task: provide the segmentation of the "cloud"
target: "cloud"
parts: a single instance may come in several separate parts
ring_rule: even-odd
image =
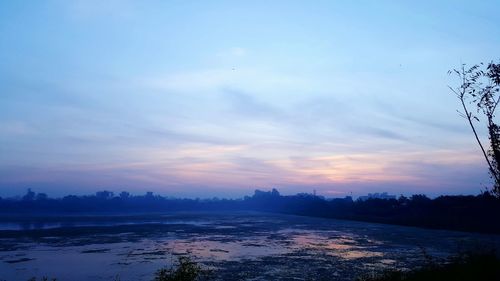
[[[286,194],[298,192],[317,190],[319,194],[331,196],[346,196],[352,191],[357,195],[373,192],[386,191],[399,194],[426,193],[432,195],[478,192],[489,182],[485,182],[485,169],[476,163],[447,164],[415,160],[387,159],[382,163],[376,163],[378,158],[370,156],[348,156],[325,158],[295,158],[292,166],[279,161],[253,157],[241,157],[236,150],[222,158],[213,158],[214,154],[196,154],[188,158],[175,158],[152,161],[106,165],[67,165],[63,167],[46,168],[14,167],[0,167],[2,194],[6,194],[9,188],[20,188],[35,187],[42,192],[56,192],[58,188],[65,186],[65,192],[85,193],[92,190],[109,189],[116,191],[131,189],[136,192],[150,190],[164,194],[189,194],[194,196],[205,197],[209,194],[220,196],[232,190],[237,191],[238,196],[247,195],[254,189],[275,187]],[[226,154],[220,150],[220,155]]]
[[[309,91],[315,86],[315,82],[301,75],[296,74],[253,67],[247,67],[235,68],[231,65],[226,67],[222,67],[192,70],[190,71],[176,71],[150,76],[137,77],[133,79],[134,83],[143,87],[169,94],[181,94],[189,93],[199,95],[212,95],[226,89],[235,89],[265,97],[273,101],[283,99],[284,102],[290,101],[296,98],[303,99],[296,93],[301,90]]]
[[[387,139],[401,141],[408,141],[409,139],[401,134],[396,132],[395,131],[381,128],[371,127],[362,127],[353,131],[360,135],[368,135]]]
[[[284,111],[273,105],[264,102],[251,95],[239,90],[231,89],[223,89],[223,93],[222,97],[225,102],[228,102],[234,114],[250,118],[254,120],[263,119],[267,119],[271,120],[282,119],[286,118],[287,116]]]

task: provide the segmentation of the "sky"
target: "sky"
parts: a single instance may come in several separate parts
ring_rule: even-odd
[[[28,188],[54,196],[70,194],[89,194],[99,190],[128,191],[137,195],[148,191],[177,197],[238,197],[252,194],[253,190],[276,188],[283,194],[312,192],[329,197],[355,196],[384,191],[394,194],[477,194],[491,184],[485,162],[465,120],[458,116],[459,103],[447,87],[459,84],[447,71],[464,63],[471,64],[500,59],[500,36],[499,1],[169,1],[29,0],[0,2],[0,197],[21,194]]]

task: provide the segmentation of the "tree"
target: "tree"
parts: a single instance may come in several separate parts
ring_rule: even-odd
[[[22,199],[26,201],[31,201],[35,199],[36,193],[31,190],[31,188],[28,188],[27,192],[23,197]]]
[[[500,197],[500,127],[495,121],[495,112],[500,100],[500,63],[489,62],[486,66],[482,63],[467,68],[464,63],[460,69],[454,69],[448,72],[458,76],[460,80],[460,85],[455,88],[449,87],[461,102],[462,111],[458,111],[460,115],[466,119],[473,132],[475,138],[487,163],[490,175],[494,182],[491,192],[498,197]],[[480,120],[479,115],[474,114],[481,114],[486,118],[486,125],[489,141],[489,147],[485,148],[485,146],[479,137],[476,125]],[[475,113],[468,108],[470,106],[475,109]]]
[[[36,196],[36,200],[40,201],[44,200],[47,200],[48,199],[48,195],[45,193],[38,193]]]
[[[119,195],[119,197],[123,199],[127,199],[130,198],[130,193],[125,191],[122,191]]]

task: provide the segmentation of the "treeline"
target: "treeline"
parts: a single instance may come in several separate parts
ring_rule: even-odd
[[[150,192],[140,196],[133,196],[126,192],[116,195],[108,191],[102,191],[90,196],[77,196],[71,195],[60,198],[50,198],[44,194],[37,194],[30,190],[25,196],[18,198],[0,199],[0,213],[11,217],[15,214],[22,215],[52,214],[67,213],[128,213],[151,212],[186,211],[260,211],[330,218],[344,219],[422,227],[500,234],[500,199],[487,193],[475,196],[441,196],[434,199],[429,198],[424,195],[402,196],[395,199],[380,199],[354,200],[350,197],[330,199],[310,194],[299,194],[291,196],[281,196],[277,189],[268,192],[256,190],[253,196],[246,196],[241,199],[182,199],[159,196]]]

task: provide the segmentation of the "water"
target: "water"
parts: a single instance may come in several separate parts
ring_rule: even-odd
[[[24,219],[22,223],[6,222],[0,223],[0,280],[27,280],[31,277],[55,277],[63,281],[112,280],[118,276],[120,280],[152,280],[154,272],[161,267],[172,265],[180,255],[188,255],[208,268],[214,270],[214,275],[224,280],[352,280],[361,274],[369,274],[389,268],[405,269],[424,264],[426,255],[438,260],[472,247],[500,247],[500,236],[433,230],[358,222],[283,215],[256,213],[233,213],[229,214],[203,213],[178,213],[165,215],[56,217]]]

